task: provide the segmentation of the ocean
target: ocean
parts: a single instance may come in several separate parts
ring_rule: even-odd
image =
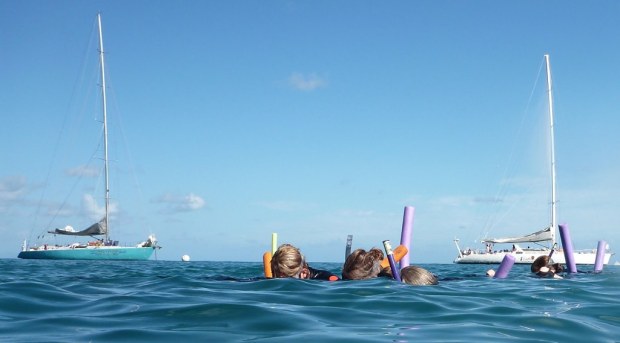
[[[436,274],[441,279],[438,286],[412,286],[383,278],[361,281],[329,281],[262,278],[262,263],[153,261],[129,262],[102,261],[98,262],[0,259],[0,341],[7,342],[275,342],[463,342],[469,341],[508,342],[620,342],[620,266],[608,266],[599,274],[590,273],[592,266],[580,266],[581,273],[571,275],[562,280],[531,277],[528,265],[515,265],[506,279],[493,279],[483,276],[489,265],[426,264],[422,266]],[[310,263],[312,267],[340,273],[341,263]]]

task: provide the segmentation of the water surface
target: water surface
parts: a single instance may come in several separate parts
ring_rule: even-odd
[[[507,341],[522,342],[618,342],[620,336],[620,266],[606,266],[602,274],[579,273],[562,280],[533,278],[529,272],[529,266],[515,265],[506,280],[491,279],[484,276],[486,265],[429,264],[424,266],[442,279],[437,286],[414,287],[386,279],[332,282],[312,280],[262,279],[262,263],[145,261],[137,262],[104,261],[100,262],[0,259],[0,340],[8,342],[106,342],[110,341],[137,342],[206,341],[212,342],[245,341],[288,342],[297,339],[312,342],[421,342]],[[316,262],[313,267],[340,273],[341,264]],[[590,271],[592,266],[582,266],[583,271]]]

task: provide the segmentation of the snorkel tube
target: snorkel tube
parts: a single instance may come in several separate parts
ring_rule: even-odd
[[[398,270],[396,266],[396,261],[395,263],[394,258],[390,242],[389,240],[384,240],[383,243],[387,256],[389,263],[393,276],[394,279],[400,282],[401,278]]]

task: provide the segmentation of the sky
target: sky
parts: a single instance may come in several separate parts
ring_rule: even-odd
[[[261,261],[262,253],[270,250],[272,233],[278,233],[278,242],[298,245],[309,261],[343,262],[347,235],[353,235],[353,248],[382,247],[382,240],[400,241],[404,206],[414,206],[411,263],[451,263],[457,255],[455,237],[462,247],[483,248],[480,239],[486,236],[514,236],[534,232],[549,225],[549,185],[546,134],[548,136],[543,55],[550,54],[553,78],[559,222],[568,225],[575,249],[595,249],[599,240],[606,240],[614,252],[620,245],[616,219],[620,203],[620,139],[616,133],[620,127],[620,42],[619,1],[395,1],[387,3],[372,1],[16,1],[0,0],[0,237],[0,258],[16,258],[23,242],[57,227],[84,228],[101,218],[102,195],[99,82],[97,78],[96,14],[101,12],[106,63],[110,146],[111,236],[131,245],[154,233],[163,248],[157,251],[158,260],[178,260],[187,253],[194,261]]]

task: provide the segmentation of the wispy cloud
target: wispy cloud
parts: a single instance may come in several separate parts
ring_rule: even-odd
[[[4,178],[0,180],[0,202],[13,201],[20,198],[27,193],[28,189],[26,178],[22,176],[10,176]]]
[[[178,195],[167,193],[153,200],[154,203],[159,203],[164,205],[163,212],[167,213],[184,212],[194,211],[202,208],[205,206],[205,202],[203,198],[199,196],[192,193],[185,195]]]
[[[298,90],[305,91],[310,91],[327,86],[327,78],[320,76],[315,73],[305,74],[294,72],[289,78],[289,84],[294,88]]]
[[[64,172],[70,176],[74,176],[97,177],[99,174],[99,170],[90,166],[82,165],[77,167],[68,169]]]
[[[83,205],[89,217],[94,220],[99,220],[105,216],[105,205],[99,206],[95,198],[90,194],[85,194],[83,197]],[[109,214],[112,215],[118,212],[118,205],[115,203],[110,203],[109,210]]]

